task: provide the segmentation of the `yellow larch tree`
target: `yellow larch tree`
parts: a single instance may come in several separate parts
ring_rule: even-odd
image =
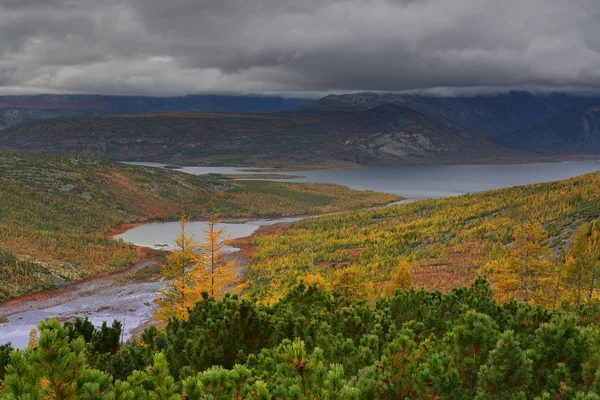
[[[38,330],[35,328],[31,328],[29,332],[29,336],[27,348],[32,349],[38,346],[39,340]]]
[[[188,217],[182,213],[180,220],[180,233],[175,242],[174,250],[166,256],[166,261],[161,267],[161,273],[165,280],[165,287],[160,289],[160,296],[153,301],[157,306],[153,312],[153,318],[159,326],[164,326],[170,318],[176,317],[182,319],[187,319],[187,310],[186,306],[189,302],[187,298],[190,295],[184,290],[192,284],[191,271],[195,258],[195,252],[196,244],[193,235],[188,235],[186,231],[186,225],[188,221]]]
[[[546,305],[551,304],[556,279],[552,254],[549,249],[544,243],[547,239],[546,234],[539,223],[522,224],[514,234],[514,242],[507,258],[495,264],[491,273],[492,284],[497,298],[501,301],[517,300],[533,304],[541,304]]]
[[[358,266],[350,266],[336,271],[333,283],[332,284],[333,290],[338,292],[338,293],[347,305],[360,300],[370,300],[372,296],[371,288],[372,284],[369,280],[365,270]]]
[[[191,282],[182,289],[186,295],[185,300],[182,306],[188,309],[192,307],[203,298],[201,293],[206,292],[209,296],[220,298],[226,294],[239,292],[247,286],[247,282],[240,276],[235,260],[226,261],[224,248],[230,241],[230,237],[225,235],[225,231],[217,227],[220,222],[218,212],[211,212],[208,216],[207,226],[205,230],[205,241],[196,243],[199,250],[193,257],[193,264],[190,275]]]
[[[388,296],[393,296],[396,290],[407,291],[411,289],[412,285],[412,273],[410,264],[405,260],[400,260],[396,271],[390,284],[387,288],[388,292]]]

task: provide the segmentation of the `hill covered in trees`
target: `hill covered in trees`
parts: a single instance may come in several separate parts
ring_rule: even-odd
[[[566,299],[581,302],[598,296],[600,265],[600,201],[600,173],[593,173],[566,180],[511,188],[441,199],[427,200],[378,209],[329,216],[301,221],[271,236],[255,236],[251,242],[255,249],[247,272],[251,293],[268,302],[278,298],[301,277],[311,276],[314,270],[326,284],[334,287],[342,282],[349,296],[370,299],[378,297],[390,283],[401,259],[412,265],[413,286],[447,291],[455,287],[469,284],[477,275],[488,274],[500,300],[514,299],[553,306]]]
[[[343,186],[252,181],[236,181],[218,176],[196,176],[168,170],[128,165],[72,156],[54,156],[0,152],[0,279],[0,301],[95,275],[123,269],[144,255],[140,250],[106,236],[109,232],[126,224],[155,220],[177,219],[180,212],[185,209],[193,217],[201,217],[208,202],[213,201],[224,217],[269,217],[323,213],[381,205],[396,200],[396,196],[369,192],[353,191]]]
[[[119,345],[120,326],[119,322],[96,329],[87,320],[62,325],[55,320],[41,323],[39,337],[33,335],[27,350],[11,352],[10,345],[0,348],[0,398],[125,399],[258,399],[262,400],[313,399],[437,399],[444,400],[489,399],[561,399],[600,400],[600,338],[598,328],[600,305],[596,301],[577,308],[566,305],[555,311],[515,302],[499,305],[495,300],[490,286],[481,278],[469,288],[455,289],[448,293],[409,290],[400,291],[372,306],[360,301],[347,302],[314,286],[298,285],[272,306],[257,305],[253,300],[229,296],[219,300],[207,296],[192,309],[188,321],[172,320],[163,332],[149,327],[139,338],[123,346]]]

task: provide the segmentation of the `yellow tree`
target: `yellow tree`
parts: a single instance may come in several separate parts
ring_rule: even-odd
[[[184,292],[186,295],[186,301],[184,307],[189,308],[193,307],[196,303],[202,299],[202,293],[205,292],[212,297],[221,297],[227,293],[238,292],[247,286],[247,282],[241,277],[237,268],[235,260],[227,261],[225,259],[226,254],[224,248],[230,241],[230,237],[225,235],[225,231],[217,227],[220,222],[218,212],[213,212],[208,215],[207,228],[204,230],[206,239],[202,242],[195,242],[199,250],[193,257],[193,264],[190,276],[192,282],[184,287]]]
[[[38,346],[39,340],[38,332],[36,328],[31,328],[29,334],[29,338],[27,348],[32,349]]]
[[[335,279],[332,285],[334,290],[338,292],[347,305],[359,300],[369,300],[371,296],[371,292],[370,290],[371,284],[368,279],[367,275],[363,269],[358,266],[350,266],[336,271],[335,275]]]
[[[549,248],[544,245],[546,234],[542,229],[540,224],[524,224],[516,230],[514,237],[514,245],[509,252],[509,256],[504,260],[495,264],[492,273],[492,282],[496,295],[500,301],[518,300],[534,304],[550,304],[555,283],[554,266]]]
[[[186,225],[188,221],[188,217],[182,213],[180,220],[180,233],[175,242],[174,250],[166,256],[166,261],[161,267],[161,273],[165,280],[165,287],[160,289],[160,296],[153,300],[157,306],[153,312],[153,318],[160,325],[166,324],[170,318],[176,317],[182,319],[187,319],[187,309],[184,305],[188,304],[186,289],[192,283],[191,272],[191,268],[194,263],[196,246],[193,235],[189,236],[186,232]]]
[[[388,287],[388,295],[393,296],[396,290],[407,291],[412,287],[412,273],[410,264],[405,260],[401,260],[398,265],[397,269],[394,275],[391,283]]]

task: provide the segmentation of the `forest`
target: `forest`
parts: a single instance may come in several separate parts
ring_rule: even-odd
[[[25,350],[12,350],[9,344],[0,348],[0,399],[204,399],[220,400],[243,399],[453,399],[573,399],[598,400],[600,390],[600,303],[594,302],[573,306],[566,303],[555,310],[514,301],[499,304],[486,280],[478,277],[469,288],[457,288],[446,293],[413,289],[396,291],[372,305],[360,300],[349,303],[338,292],[330,293],[315,285],[297,285],[273,305],[263,305],[252,299],[228,295],[218,300],[206,294],[191,310],[186,320],[172,319],[164,329],[148,328],[136,339],[121,345],[119,321],[96,329],[88,320],[63,323],[53,320],[41,322]]]
[[[398,200],[397,196],[364,191],[355,191],[336,185],[287,183],[258,181],[236,181],[215,175],[195,176],[175,171],[121,164],[74,156],[43,155],[0,152],[0,269],[0,302],[19,296],[36,292],[100,274],[121,270],[145,256],[143,250],[109,238],[110,232],[125,225],[159,220],[176,220],[183,209],[193,218],[203,217],[207,203],[215,203],[224,217],[273,217],[303,214],[317,214],[370,207]]]
[[[250,282],[249,292],[266,303],[276,301],[302,277],[317,276],[327,285],[334,287],[341,281],[352,282],[362,289],[349,294],[373,302],[389,285],[400,261],[408,263],[412,272],[412,285],[417,288],[446,291],[456,287],[468,285],[479,275],[487,275],[500,301],[517,300],[554,307],[564,300],[580,302],[596,298],[599,286],[600,250],[600,172],[565,180],[511,188],[447,198],[422,201],[370,210],[332,215],[314,219],[305,219],[273,235],[259,235],[252,238],[253,256],[246,275]]]

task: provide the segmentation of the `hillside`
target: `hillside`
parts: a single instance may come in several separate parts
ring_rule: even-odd
[[[600,172],[556,182],[530,185],[441,199],[419,201],[385,208],[304,220],[273,236],[258,236],[253,238],[254,254],[246,274],[253,283],[250,287],[252,292],[264,299],[276,299],[286,288],[295,284],[299,276],[308,276],[313,257],[316,270],[326,282],[335,282],[344,271],[354,271],[368,281],[374,296],[383,292],[389,282],[401,258],[412,264],[413,285],[418,288],[447,290],[469,284],[478,274],[487,273],[486,265],[499,260],[504,264],[518,230],[524,224],[538,223],[548,231],[544,239],[554,256],[563,255],[568,250],[574,235],[583,223],[600,219]],[[557,274],[554,269],[548,280],[554,282]]]
[[[295,98],[287,98],[271,96],[195,95],[175,97],[119,96],[83,95],[48,95],[0,96],[0,130],[29,120],[47,118],[81,115],[139,114],[163,112],[190,112],[207,111],[230,112],[267,112],[288,111],[304,104],[307,100]]]
[[[117,160],[156,161],[183,164],[210,165],[254,165],[280,167],[331,167],[361,164],[427,164],[505,162],[526,157],[513,151],[507,151],[453,125],[408,108],[392,104],[383,104],[367,110],[341,111],[313,111],[253,114],[213,113],[179,113],[125,116],[91,116],[40,120],[32,121],[7,129],[0,133],[0,149],[50,153],[68,153]]]
[[[600,154],[600,102],[597,101],[576,106],[564,110],[548,120],[525,129],[512,132],[492,138],[492,141],[500,145],[542,153],[567,154],[579,153]]]
[[[201,217],[206,204],[212,199],[224,217],[243,216],[269,217],[332,212],[380,205],[397,200],[396,196],[369,192],[353,191],[345,187],[334,185],[283,183],[253,181],[243,182],[212,176],[196,176],[167,170],[127,165],[71,156],[47,156],[0,152],[0,279],[0,301],[19,295],[45,289],[95,275],[123,269],[143,255],[140,250],[105,237],[109,232],[126,224],[154,220],[177,219],[181,210],[191,213],[192,217]]]

